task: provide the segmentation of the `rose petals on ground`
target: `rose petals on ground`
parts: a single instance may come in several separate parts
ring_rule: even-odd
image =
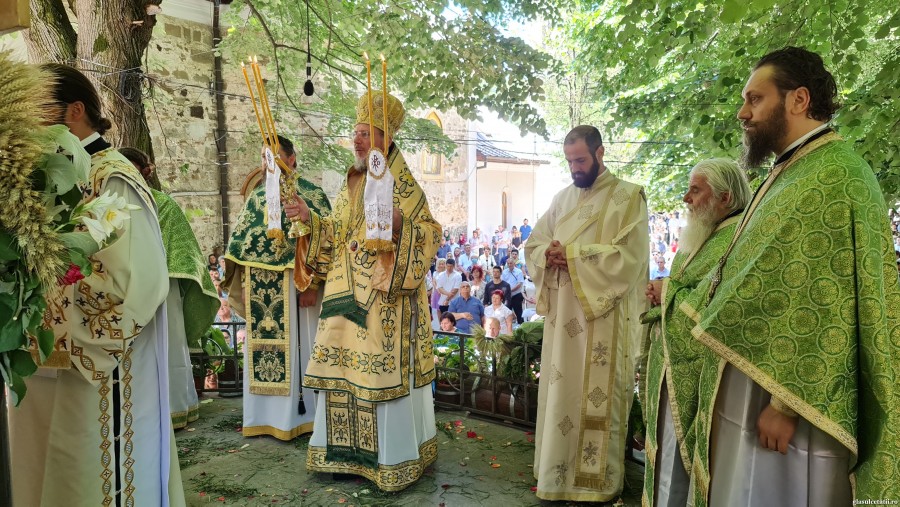
[[[533,486],[532,488],[531,486],[531,491],[534,492],[536,492],[538,488],[536,487],[538,486]]]
[[[501,466],[501,464],[497,463],[492,463],[491,466],[493,468],[500,468]]]
[[[467,437],[470,438],[475,438],[477,437],[477,433],[473,431],[468,431],[467,433]]]

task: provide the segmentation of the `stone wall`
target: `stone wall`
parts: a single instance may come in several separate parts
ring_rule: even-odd
[[[423,175],[422,169],[425,158],[425,153],[405,153],[408,165],[425,192],[432,214],[444,228],[457,235],[465,231],[468,218],[468,209],[467,205],[469,188],[468,178],[470,167],[475,162],[470,160],[468,146],[465,141],[458,143],[456,149],[451,157],[441,157],[442,176]],[[444,112],[428,110],[424,111],[413,111],[409,114],[425,119],[432,112],[439,117],[445,134],[452,139],[464,140],[469,138],[468,122],[454,111]]]

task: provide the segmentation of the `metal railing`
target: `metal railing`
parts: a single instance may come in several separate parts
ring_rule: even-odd
[[[520,371],[525,373],[522,378],[506,378],[500,375],[497,357],[477,350],[471,335],[452,332],[435,331],[435,353],[442,361],[436,365],[435,405],[440,408],[468,411],[481,416],[513,423],[528,427],[534,427],[536,423],[538,382],[532,375],[534,360],[540,357],[540,345],[518,341],[509,342],[509,348],[522,347]]]
[[[195,386],[198,393],[213,392],[228,396],[234,396],[243,394],[243,363],[244,359],[243,348],[245,341],[241,345],[237,341],[237,330],[246,326],[246,322],[217,322],[212,325],[229,332],[228,342],[232,353],[220,355],[208,355],[205,350],[190,353],[190,357],[195,380]],[[218,361],[222,363],[222,371],[209,374],[207,367]],[[206,379],[214,374],[217,379],[217,387],[207,387]]]

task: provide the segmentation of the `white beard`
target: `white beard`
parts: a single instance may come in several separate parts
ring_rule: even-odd
[[[687,225],[682,229],[679,241],[678,249],[684,253],[689,254],[701,248],[717,227],[719,220],[711,205],[704,208],[697,208],[687,211],[686,216]]]
[[[356,158],[353,165],[353,169],[358,172],[365,172],[367,169],[367,158]]]

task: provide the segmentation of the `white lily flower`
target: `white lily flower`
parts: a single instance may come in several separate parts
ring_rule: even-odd
[[[87,228],[93,239],[101,246],[116,230],[121,229],[130,217],[129,210],[140,210],[139,206],[127,204],[125,199],[107,191],[101,195],[87,203],[82,208],[83,214],[80,219]]]

